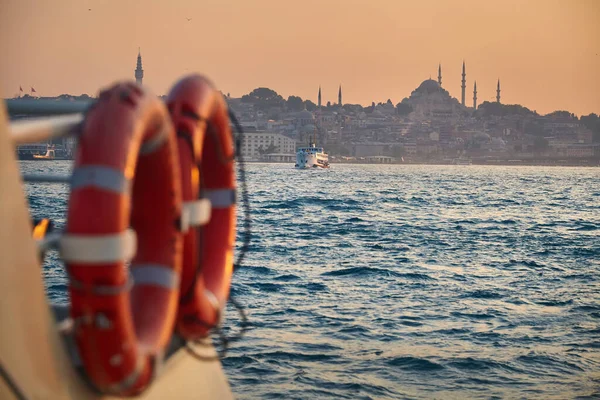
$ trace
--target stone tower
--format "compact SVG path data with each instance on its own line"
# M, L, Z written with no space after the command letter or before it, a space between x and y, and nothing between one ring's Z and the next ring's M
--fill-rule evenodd
M438 69L438 82L441 88L442 82L442 75L441 64L440 62Z
M475 111L477 108L477 88L476 81L474 82L473 99L473 107Z
M465 100L466 80L465 63L463 60L462 71L462 75L461 94L461 103L464 107L465 105Z
M341 107L343 105L342 100L342 92L341 85L340 83L338 94L338 103Z
M136 83L141 85L143 80L143 75L144 75L142 67L142 61L140 49L138 49L137 64L137 66L135 72Z

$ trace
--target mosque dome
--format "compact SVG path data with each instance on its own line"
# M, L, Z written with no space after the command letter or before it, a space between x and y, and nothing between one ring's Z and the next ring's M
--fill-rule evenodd
M424 81L423 81L419 87L418 86L417 91L424 93L434 93L440 90L440 86L438 82L432 79L428 79Z
M303 120L310 120L314 119L314 118L313 114L309 111L305 109L297 114L297 118Z

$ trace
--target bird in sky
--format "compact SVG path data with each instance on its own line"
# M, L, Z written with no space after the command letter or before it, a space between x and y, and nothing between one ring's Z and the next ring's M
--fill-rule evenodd
M93 10L91 9L91 8L87 10L89 11Z
M186 18L188 22L192 20L192 18Z

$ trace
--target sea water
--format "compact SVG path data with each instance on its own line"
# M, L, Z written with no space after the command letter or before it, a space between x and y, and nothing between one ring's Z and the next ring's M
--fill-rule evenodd
M600 398L600 168L368 165L334 165L328 170L295 170L291 164L250 164L246 166L251 209L252 241L243 266L233 275L232 294L244 306L251 325L243 340L232 345L222 362L236 397L242 399L265 398L307 399L320 398L526 398L531 399ZM59 228L65 224L68 185L25 184L32 217L51 217ZM43 271L50 302L67 304L65 269L52 251L46 258ZM21 162L22 172L69 173L70 162ZM227 334L235 333L239 319L232 307L227 308ZM237 219L241 230L242 212Z

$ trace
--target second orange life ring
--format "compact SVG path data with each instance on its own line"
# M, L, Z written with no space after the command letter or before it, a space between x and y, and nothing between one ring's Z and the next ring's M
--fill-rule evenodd
M233 252L236 224L236 180L234 170L234 149L226 103L223 97L206 78L199 75L192 75L181 80L174 86L167 98L167 105L178 136L180 163L182 178L182 193L184 202L192 202L199 198L210 201L211 211L209 222L199 228L192 227L185 233L181 293L177 329L184 338L191 340L206 336L220 321L222 311L228 299L233 268Z

